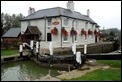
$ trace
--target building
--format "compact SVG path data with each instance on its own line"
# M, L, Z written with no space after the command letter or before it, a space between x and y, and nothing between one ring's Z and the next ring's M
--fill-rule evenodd
M21 28L13 28L9 29L2 37L4 43L5 42L8 44L12 44L16 43L21 40Z
M21 20L21 34L26 37L30 37L27 35L33 36L33 38L27 38L25 39L32 40L41 40L41 42L40 43L43 48L48 48L49 42L51 41L56 45L52 45L56 48L57 47L71 47L72 43L75 42L76 42L77 45L83 45L84 43L91 44L89 43L94 43L99 41L99 25L90 18L90 12L88 8L87 13L87 15L84 15L78 12L74 11L74 2L72 1L68 1L67 5L67 9L59 7L50 8L41 10L35 12L35 9L30 7L28 12L29 14L29 15ZM39 29L38 34L34 34L30 32L27 32L31 34L26 35L27 29L29 26L34 27L30 29L32 30L37 29L38 31Z

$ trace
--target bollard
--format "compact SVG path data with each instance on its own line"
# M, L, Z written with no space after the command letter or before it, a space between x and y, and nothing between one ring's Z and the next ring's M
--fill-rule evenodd
M84 54L88 53L87 52L87 44L85 44L84 47Z
M72 46L73 58L73 66L77 67L76 66L76 62L77 64L76 59L76 43L73 43Z
M31 53L31 57L33 54L33 42L34 44L33 40L30 41Z
M23 50L23 46L21 44L19 47L20 57L24 56L22 54Z
M81 64L82 60L81 62L81 52L77 52L76 55L76 59L77 63Z
M38 48L39 50L39 42L36 42L36 53L40 52L39 51Z
M38 61L39 49L39 42L36 42L36 55Z
M76 53L76 43L73 43L72 46L72 51L75 56Z
M49 44L49 48L50 54L49 62L51 65L51 61L53 60L53 45L51 41Z
M84 47L84 55L82 57L82 64L84 64L86 60L87 52L87 44L85 44Z
M34 43L32 39L30 42L30 46L33 51L33 43Z
M50 55L53 55L53 45L51 41L49 44L49 47Z

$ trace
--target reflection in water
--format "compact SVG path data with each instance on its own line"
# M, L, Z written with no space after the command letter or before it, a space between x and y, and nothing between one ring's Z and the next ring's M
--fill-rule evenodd
M2 65L1 68L1 81L23 81L27 78L25 77L31 77L31 79L34 79L32 80L37 79L38 79L43 76L47 75L48 73L49 68L45 68L41 67L35 63L31 60L23 60L25 61L10 62ZM51 69L51 76L55 76L59 74L58 73L56 69Z

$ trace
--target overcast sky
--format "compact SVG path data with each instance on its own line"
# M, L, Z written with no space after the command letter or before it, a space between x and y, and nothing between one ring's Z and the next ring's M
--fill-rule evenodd
M81 13L82 14L86 15L87 13L87 9L91 10L90 11L90 16L94 21L98 23L99 26L100 24L100 29L103 29L103 27L108 28L115 28L115 27L119 29L121 29L121 1L74 1L74 10ZM25 16L29 15L28 14L28 11L29 7L33 7L37 11L41 9L43 9L55 7L60 7L67 8L66 3L67 5L67 1L1 1L1 12L10 14L10 15L14 14L18 14L21 13Z

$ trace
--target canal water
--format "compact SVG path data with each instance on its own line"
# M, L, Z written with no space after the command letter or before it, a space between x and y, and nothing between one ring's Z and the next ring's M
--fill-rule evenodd
M1 65L1 81L25 81L26 79L26 77L32 78L32 80L39 79L41 77L46 76L49 72L49 68L40 67L40 66L31 60L21 60L23 61L18 61L6 63ZM50 69L50 75L55 77L55 76L59 75L59 72L58 74L57 69Z

